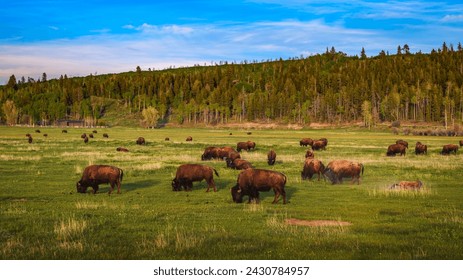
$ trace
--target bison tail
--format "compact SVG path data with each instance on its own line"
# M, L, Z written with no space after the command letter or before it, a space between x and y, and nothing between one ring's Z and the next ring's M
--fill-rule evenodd
M123 177L124 174L122 169L118 169L120 170L120 180L122 183Z
M215 170L217 169L213 169L213 170L217 177L218 176L219 178L219 175L217 171Z
M364 169L364 165L362 164L360 164L361 168L361 173L363 177Z

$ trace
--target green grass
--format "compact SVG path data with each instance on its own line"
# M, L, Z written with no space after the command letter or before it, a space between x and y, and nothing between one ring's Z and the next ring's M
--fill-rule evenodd
M63 134L59 128L41 128L42 134L34 133L35 128L16 128L0 127L0 259L463 259L463 196L462 177L463 155L441 156L439 152L444 144L457 143L457 138L400 136L412 145L418 140L428 145L428 156L414 156L412 146L405 157L385 157L386 147L398 138L391 133L356 130L253 130L251 135L246 135L246 130L169 128L153 130L129 128L103 128L85 145L79 135L92 129L68 129L69 133ZM261 204L234 204L228 189L234 185L239 171L227 169L223 161L199 161L205 146L235 146L238 141L255 140L258 149L241 155L256 167L280 171L287 175L288 204L272 204L273 192L261 193ZM349 179L339 186L320 181L300 181L306 148L298 146L302 137L329 138L328 150L314 153L325 165L333 159L346 159L362 162L366 167L360 185L351 185ZM74 186L88 164L109 164L123 168L122 194L107 195L109 185L101 185L99 194L77 194ZM181 163L202 163L215 167L221 176L215 178L219 192L205 192L206 182L195 183L192 192L172 192L171 181ZM289 225L284 220L290 218L313 220L333 220L351 222L351 226L309 227ZM399 180L418 180L423 181L424 187L420 192L388 191L388 186ZM277 152L277 165L269 167L266 162L266 154L271 148ZM148 141L147 146L137 146L134 141L141 135ZM130 149L129 153L115 152L118 145ZM34 139L32 144L27 143L26 133L31 133ZM109 139L101 138L104 132L109 133ZM194 142L184 142L190 134Z

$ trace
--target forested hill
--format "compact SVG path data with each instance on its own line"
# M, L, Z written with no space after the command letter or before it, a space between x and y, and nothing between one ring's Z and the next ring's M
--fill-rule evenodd
M410 53L407 44L393 55L382 52L377 57L349 56L332 48L325 53L304 58L261 62L221 63L214 66L203 66L155 71L142 71L138 66L136 71L127 73L70 78L63 76L58 79L46 80L46 72L39 81L11 76L7 85L0 87L1 118L3 123L35 123L41 121L52 123L59 119L84 119L88 121L113 125L105 116L111 105L125 110L128 114L121 114L122 119L128 115L148 121L150 114L141 114L148 111L164 121L181 124L205 123L210 124L251 121L261 121L308 124L312 122L336 123L362 120L369 124L384 121L417 121L454 123L463 121L463 51L460 43L456 50L444 43L439 49L428 54L420 53Z

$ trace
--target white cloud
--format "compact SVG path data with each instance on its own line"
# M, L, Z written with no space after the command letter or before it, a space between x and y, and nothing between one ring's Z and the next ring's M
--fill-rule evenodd
M463 14L459 14L461 15L447 15L443 17L442 21L445 22L462 22L463 20Z

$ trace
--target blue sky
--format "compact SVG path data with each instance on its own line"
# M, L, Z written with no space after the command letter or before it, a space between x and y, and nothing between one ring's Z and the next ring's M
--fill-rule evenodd
M138 65L143 69L162 69L172 66L208 65L221 61L237 62L306 56L323 52L332 46L350 55L359 54L363 46L368 56L376 55L382 50L396 53L398 45L408 44L412 52L420 51L427 52L440 47L444 41L456 47L463 39L463 5L453 1L426 0L404 1L370 1L358 0L350 1L258 0L224 1L193 0L145 1L97 0L93 1L75 0L0 0L0 84L4 84L13 73L18 80L23 76L37 79L45 72L49 78L56 78L63 74L70 76L85 76L91 74L117 73L134 70Z

